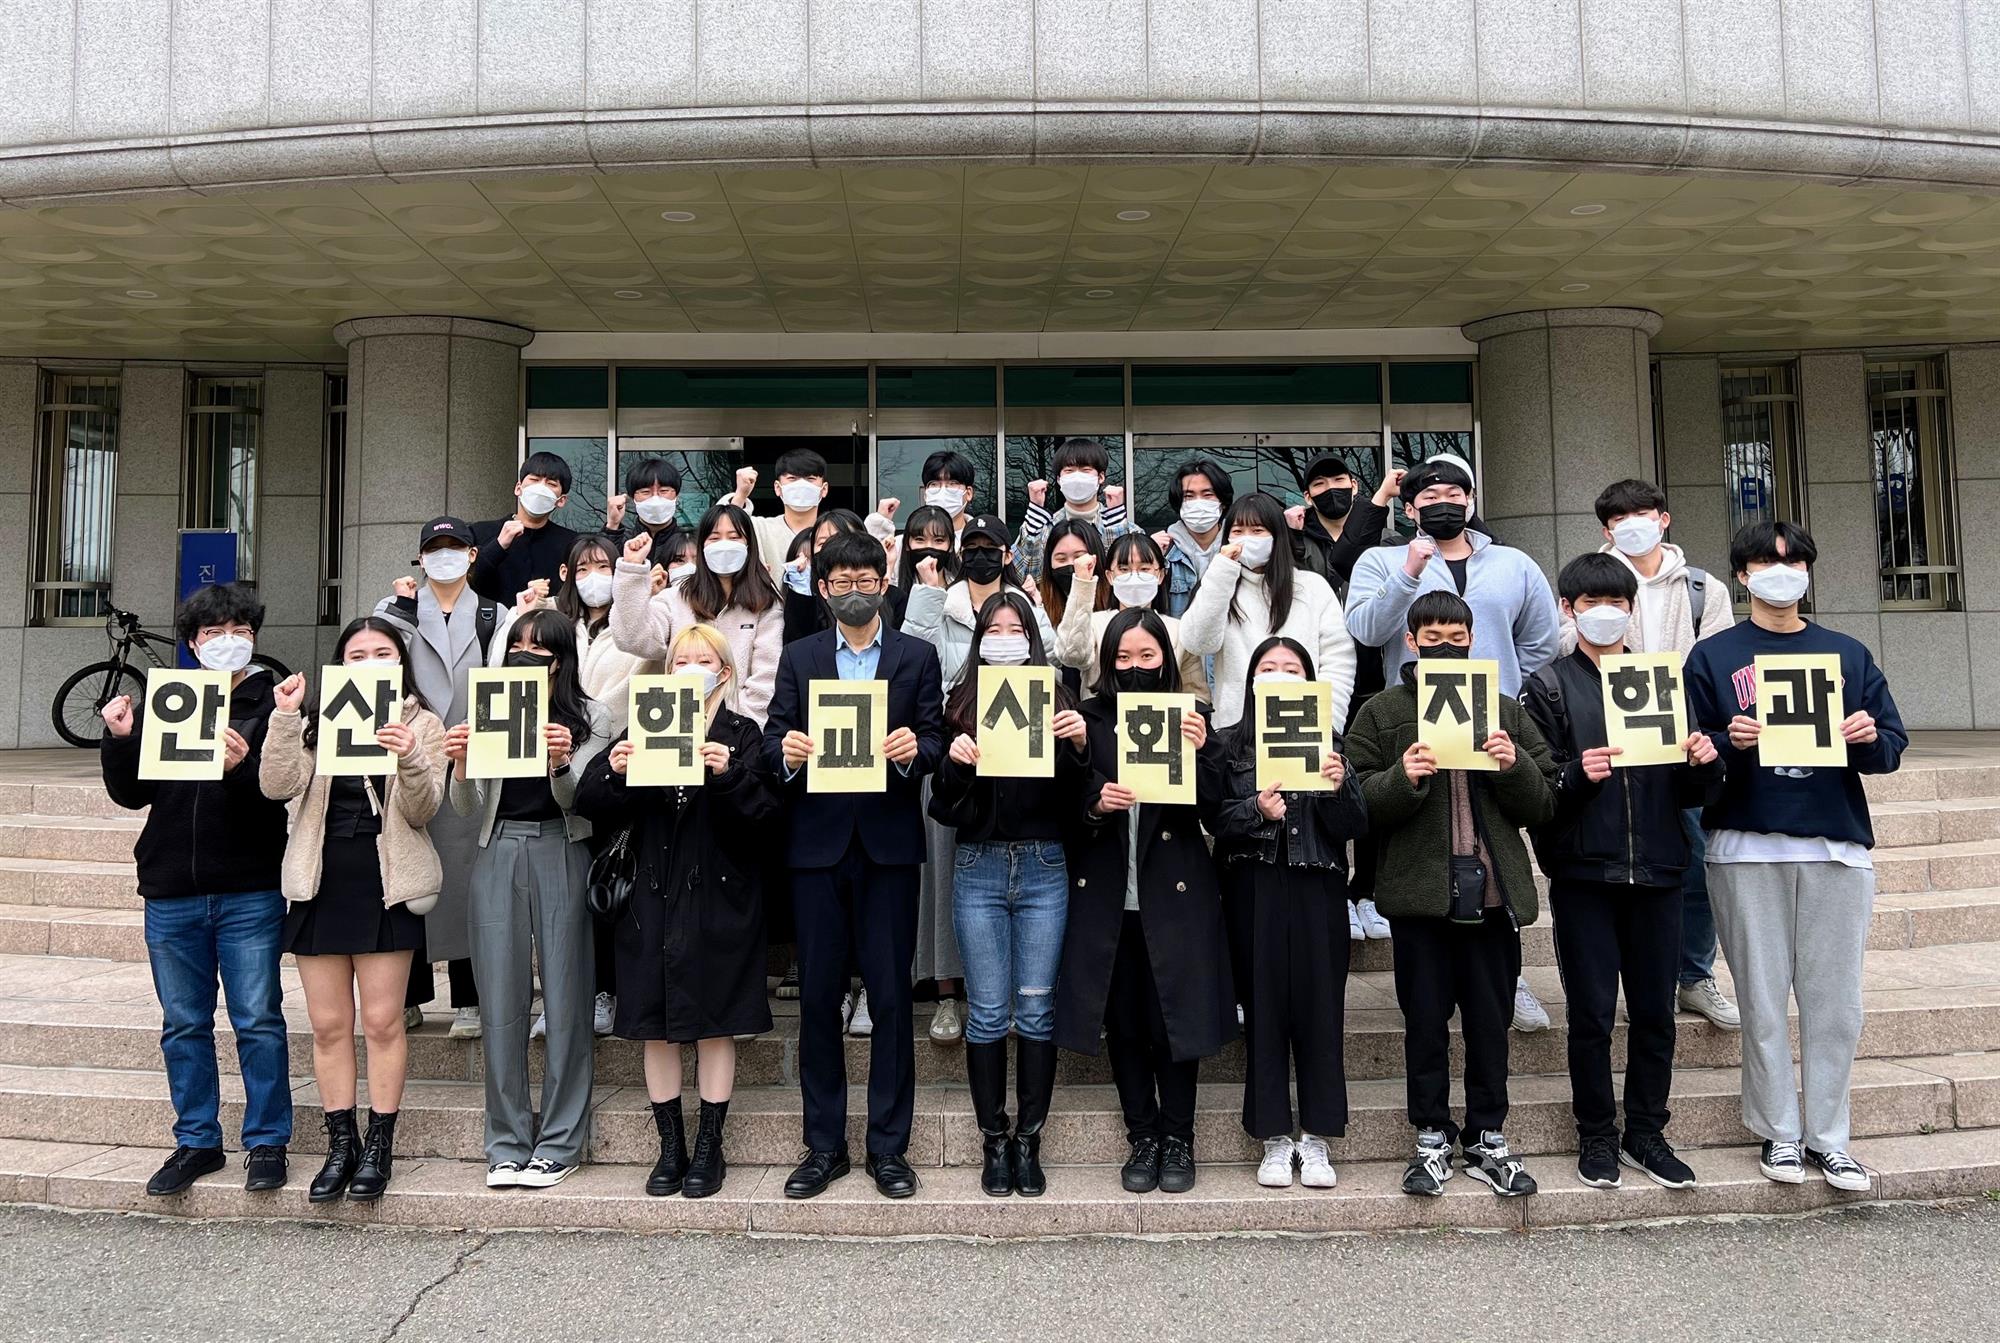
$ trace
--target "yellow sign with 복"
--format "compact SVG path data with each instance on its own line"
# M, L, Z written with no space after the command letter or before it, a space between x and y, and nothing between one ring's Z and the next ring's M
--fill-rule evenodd
M1321 682L1270 682L1252 687L1255 736L1255 782L1260 790L1276 785L1286 791L1328 791L1332 785L1319 773L1333 749L1331 685Z

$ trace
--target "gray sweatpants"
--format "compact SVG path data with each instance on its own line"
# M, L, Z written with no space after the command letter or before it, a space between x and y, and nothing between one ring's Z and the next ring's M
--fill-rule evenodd
M1832 862L1800 863L1710 863L1706 870L1717 930L1734 982L1742 1018L1742 1106L1745 1126L1768 1141L1802 1141L1817 1152L1846 1151L1850 1137L1849 1082L1863 1022L1861 978L1875 890L1875 872ZM1795 996L1799 1007L1799 1076L1794 1082L1787 1001ZM1801 1127L1799 1092L1805 1101Z
M594 951L590 917L585 901L590 861L585 845L567 841L562 820L540 822L499 821L487 846L478 852L469 875L470 952L481 1001L485 1087L485 1147L489 1163L547 1158L573 1167L582 1159L593 1080ZM540 1134L536 1136L528 1070L528 1044L533 996L533 954L538 949L548 1030Z

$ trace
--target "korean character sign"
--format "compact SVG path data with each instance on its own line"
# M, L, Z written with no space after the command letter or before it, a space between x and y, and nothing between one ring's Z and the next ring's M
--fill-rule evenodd
M1837 768L1848 764L1848 747L1838 728L1844 715L1843 679L1838 654L1759 655L1754 658L1757 718L1763 726L1757 742L1758 764L1768 767Z
M1432 749L1439 770L1495 771L1500 767L1482 748L1492 732L1499 727L1500 664L1492 659L1427 658L1416 662L1417 739Z
M468 671L468 694L471 704L465 778L475 780L540 777L548 772L545 726L548 697L548 672L546 668L473 668Z
M1269 682L1252 687L1255 734L1255 782L1260 790L1275 786L1286 791L1328 791L1332 786L1320 771L1333 747L1331 686L1322 682Z
M634 787L700 786L706 772L700 752L707 729L702 677L684 674L655 675L633 675L629 685L629 738L634 748L627 767L627 784Z
M1117 782L1133 790L1140 804L1192 805L1196 800L1196 750L1182 730L1183 715L1196 710L1196 697L1187 694L1121 692L1116 699L1117 729Z
M327 666L321 673L321 696L315 766L317 773L327 776L380 776L396 770L396 756L376 743L376 732L401 720L404 668L400 665L372 666Z
M888 735L887 681L816 680L811 683L807 731L813 742L813 753L807 763L807 793L884 793L887 788L887 760L881 748Z
M1681 676L1682 655L1674 652L1605 655L1601 663L1603 706L1607 732L1607 745L1621 750L1610 762L1614 768L1684 763L1686 757L1682 747L1690 732Z
M228 712L232 673L206 670L184 671L155 668L147 674L139 772L140 779L152 781L217 781L225 774L225 734L229 726Z
M978 777L1043 778L1054 777L1056 744L1053 732L1055 693L1055 670L1051 667L985 665L977 668Z

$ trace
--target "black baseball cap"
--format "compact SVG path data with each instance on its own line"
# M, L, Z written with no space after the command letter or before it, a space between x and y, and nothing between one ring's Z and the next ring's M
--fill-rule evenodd
M458 518L449 516L440 516L422 525L419 536L418 551L420 555L427 545L439 539L454 539L469 548L477 545L469 524Z
M1344 456L1336 452L1325 452L1316 456L1307 467L1305 475L1305 483L1309 486L1318 479L1340 475L1357 476L1356 471Z
M995 515L980 515L969 518L960 534L960 549L976 537L983 537L990 540L1003 549L1011 546L1012 540L1005 523Z

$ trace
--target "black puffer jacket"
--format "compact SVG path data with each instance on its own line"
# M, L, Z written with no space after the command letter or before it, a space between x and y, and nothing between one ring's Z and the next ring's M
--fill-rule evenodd
M1558 769L1555 782L1556 814L1550 822L1531 831L1538 863L1551 879L1656 887L1678 887L1691 858L1679 814L1685 809L1706 805L1720 789L1725 770L1721 759L1703 767L1689 764L1614 768L1610 779L1598 784L1586 779L1580 760L1583 751L1607 744L1601 672L1580 649L1545 666L1529 678L1522 691L1524 706L1546 739Z

